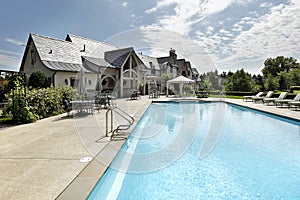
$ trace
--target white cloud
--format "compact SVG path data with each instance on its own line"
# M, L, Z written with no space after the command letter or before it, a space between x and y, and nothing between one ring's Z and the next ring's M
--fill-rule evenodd
M21 55L19 53L15 52L8 51L4 50L0 50L0 68L3 69L7 70L18 71L19 69L20 63L20 59Z
M0 49L0 53L10 55L15 55L19 56L22 54L15 52L11 51L3 50Z
M211 35L213 33L214 29L212 26L209 26L207 29L206 33L207 35Z
M146 14L150 14L156 12L157 10L157 8L155 7L152 8L145 11Z
M122 7L127 7L128 6L128 2L123 2L122 5Z
M208 53L214 63L218 66L226 66L238 67L249 66L254 63L258 67L258 63L262 63L268 57L275 57L279 55L288 56L300 55L300 19L300 0L292 0L285 4L274 6L267 1L260 3L256 0L227 0L223 1L213 0L199 0L201 1L189 0L184 1L178 0L159 0L154 8L144 11L148 14L153 13L168 13L157 17L157 21L145 28L160 28L177 32L187 36L192 32L194 33L194 42L207 53ZM227 26L230 22L223 13L220 20L213 22L216 24L211 23L210 19L218 17L218 14L226 9L236 8L236 6L245 6L245 12L247 9L247 4L255 2L257 7L265 8L269 11L265 14L262 14L260 9L253 11L249 11L247 17L241 18L236 24L231 24L231 28ZM169 40L168 36L162 37L157 41L148 34L143 35L152 42L160 42L167 46L167 42L163 42L163 40ZM199 23L205 22L199 26L205 29L193 30L194 25ZM189 53L190 49L188 45L182 45ZM237 16L231 20L236 22ZM242 63L250 63L250 65L245 65ZM169 43L170 47L176 48ZM179 49L183 50L179 44ZM254 67L250 70L255 71ZM158 12L160 11L168 11L166 12Z
M260 7L265 8L271 7L273 4L270 2L264 2L260 4Z
M173 9L174 13L170 14L166 14L159 17L157 21L150 26L157 26L166 29L170 30L175 31L184 35L188 35L192 30L193 25L197 24L206 17L217 13L222 11L232 4L233 0L225 0L221 1L215 0L202 0L198 1L192 0L184 0L186 1L178 0L161 0L156 3L156 6L145 11L146 14L150 14L156 12L165 8L169 8L172 4L174 7Z
M238 36L235 39L229 46L234 54L224 59L220 59L218 63L228 63L235 64L240 61L243 60L251 61L264 60L268 57L277 57L278 55L289 56L293 55L297 52L300 53L300 21L298 20L300 17L300 8L299 3L295 1L289 5L279 5L271 8L271 13L265 15L259 18L248 31L244 31ZM240 24L247 23L253 20L243 18L239 24L235 27L239 27Z
M23 42L15 39L7 38L6 37L5 41L13 44L19 46L23 46L26 44Z

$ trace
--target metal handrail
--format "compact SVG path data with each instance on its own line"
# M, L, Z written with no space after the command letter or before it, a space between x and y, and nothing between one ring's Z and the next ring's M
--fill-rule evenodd
M127 113L123 110L117 107L112 107L108 109L106 113L106 137L107 137L109 132L108 129L108 122L109 124L108 116L110 111L111 117L111 128L110 133L111 131L112 135L111 137L113 137L114 133L119 130L126 130L130 128L130 127L134 122L134 118ZM114 131L113 128L113 112L114 112L124 119L130 124L127 125L123 125L125 124L119 125ZM120 129L121 127L125 127L127 129Z

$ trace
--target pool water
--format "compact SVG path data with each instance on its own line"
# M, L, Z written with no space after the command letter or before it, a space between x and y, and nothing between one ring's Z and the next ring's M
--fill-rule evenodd
M88 199L220 199L300 199L300 123L295 121L269 115L238 106L222 103L154 103L149 107L109 168L98 183ZM200 157L201 148L208 139L212 139L214 143L213 147L205 157ZM220 127L220 134L216 137L209 137L211 127Z

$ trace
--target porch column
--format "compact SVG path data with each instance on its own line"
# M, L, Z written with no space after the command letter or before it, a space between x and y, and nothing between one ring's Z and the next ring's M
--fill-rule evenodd
M129 76L130 84L130 88L131 90L133 85L132 74L132 55L130 55L129 60Z
M139 92L140 77L139 79L140 75L140 71L137 66L137 89Z
M124 69L123 71L123 66L121 67L120 76L120 80L119 78L120 82L120 97L123 98L123 84L124 86L123 81L123 73Z
M168 97L168 89L169 85L167 81L166 88L167 91L166 92L166 97Z

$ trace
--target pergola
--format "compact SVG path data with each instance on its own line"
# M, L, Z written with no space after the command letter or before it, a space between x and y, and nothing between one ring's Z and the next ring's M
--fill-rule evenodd
M179 76L175 78L168 81L167 82L167 91L166 95L168 96L168 89L170 84L179 84L179 94L182 95L183 84L192 84L194 87L196 82L195 81L190 79L183 76ZM193 95L194 93L194 88L193 90Z

